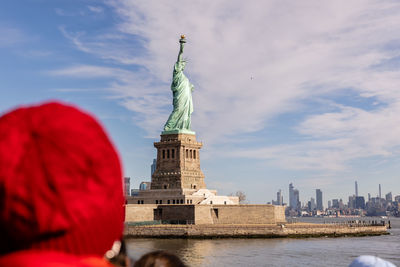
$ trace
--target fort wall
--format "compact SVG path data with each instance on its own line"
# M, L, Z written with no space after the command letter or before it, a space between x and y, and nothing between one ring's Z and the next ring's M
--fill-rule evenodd
M210 207L211 215L214 224L274 224L282 222L286 222L284 215L284 206L264 205L214 205Z
M377 235L388 234L386 226L359 226L341 225L319 224L296 224L276 225L200 225L163 225L141 226L131 226L127 225L124 233L126 237L133 237L166 238L170 237L177 238L212 238L216 237L220 238L227 237L249 238L252 237L256 238L285 237L313 237L328 236L332 237L347 236L358 236Z
M154 209L157 209L157 205L150 204L146 204L138 205L129 204L125 206L125 221L128 222L136 222L153 221L154 219Z
M169 221L172 223L197 224L195 225L204 224L273 224L286 222L284 212L284 206L264 205L160 205L144 204L140 205L134 204L128 204L126 207L126 222L154 221L153 220Z

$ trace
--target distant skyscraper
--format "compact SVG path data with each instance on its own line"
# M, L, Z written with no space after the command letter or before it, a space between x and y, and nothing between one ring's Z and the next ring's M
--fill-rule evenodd
M299 211L301 208L301 204L299 200L299 192L296 188L295 190L294 187L292 183L290 183L289 186L289 206L291 209Z
M340 199L339 202L339 208L342 209L344 208L344 204L342 199Z
M133 196L134 197L139 195L139 189L131 189L131 196Z
M124 180L124 190L125 196L130 196L130 177L125 177Z
M292 183L290 183L289 186L289 208L294 209L295 209L296 206L294 194L294 187Z
M328 209L330 209L332 207L331 200L329 200L328 203Z
M156 163L157 163L156 159L153 159L153 163L151 165L151 178L156 169Z
M372 194L368 193L368 201L371 201L371 195Z
M390 191L389 193L385 195L386 201L386 202L390 203L388 202L392 202L393 199L392 194Z
M315 210L316 209L316 205L315 200L314 198L311 198L310 201L308 201L307 205L309 213L310 212L311 212Z
M323 204L322 191L320 189L316 189L316 204L317 208L316 206L317 210L318 210L322 211L323 209Z
M332 202L332 208L339 208L339 200L337 199L333 199Z
M381 198L381 184L379 184L379 198Z
M357 198L358 194L358 185L356 180L355 182L355 195Z
M355 208L358 209L365 209L365 201L363 196L359 196L355 198Z
M312 198L310 200L310 210L312 211L316 209L316 205L315 200L316 199Z
M279 188L279 191L277 193L277 200L276 204L279 205L283 205L283 197L282 192Z
M354 196L349 196L348 207L348 208L352 209L355 208L355 201L356 197L353 195Z
M141 184L139 186L139 190L149 190L151 186L151 182L141 182Z
M301 202L299 200L299 190L295 189L293 191L295 202L295 206L294 206L296 211L299 211L301 208Z

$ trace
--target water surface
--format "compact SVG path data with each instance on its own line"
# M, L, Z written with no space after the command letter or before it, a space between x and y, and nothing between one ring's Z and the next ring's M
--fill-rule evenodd
M353 259L360 255L374 255L380 257L400 266L400 218L390 218L392 225L391 234L383 236L361 237L319 238L309 238L291 239L287 238L269 239L236 239L232 238L216 239L128 239L128 254L136 259L148 252L156 250L167 250L177 255L190 266L312 266L348 266ZM315 222L324 222L323 218L308 218ZM373 220L370 218L363 218L363 220Z

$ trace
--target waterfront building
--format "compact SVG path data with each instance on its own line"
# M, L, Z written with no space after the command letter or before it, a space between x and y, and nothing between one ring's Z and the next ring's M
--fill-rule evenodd
M371 201L368 201L366 208L367 210L367 215L370 216L381 216L386 215L385 200L378 197L376 198L371 198Z
M387 203L391 203L393 199L392 194L391 192L390 192L386 194L385 197Z
M322 191L320 189L316 189L316 209L320 211L324 210L323 209L323 200Z
M393 204L393 215L397 217L400 217L400 203L399 201L395 201Z
M124 177L124 190L125 196L130 196L130 177Z

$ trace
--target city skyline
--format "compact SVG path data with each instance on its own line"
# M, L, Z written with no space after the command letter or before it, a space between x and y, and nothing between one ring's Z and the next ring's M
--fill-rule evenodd
M311 195L307 195L303 196L302 192L295 187L293 182L288 185L289 190L287 196L282 193L282 189L279 189L276 194L277 198L272 200L272 204L280 205L278 199L283 197L283 202L281 202L291 208L299 207L297 201L297 196L300 202L301 206L300 207L306 206L308 201L313 200L315 201L315 208L318 210L323 210L329 207L329 203L333 200L341 200L345 203L352 197L360 197L367 201L371 198L376 198L391 199L396 196L400 196L400 194L394 194L392 190L382 193L381 188L381 184L377 184L378 188L376 195L371 195L371 191L363 195L358 194L358 181L354 181L355 189L353 193L349 192L347 196L343 198L341 197L334 197L328 199L324 197L323 190L319 189L315 189L315 198ZM321 202L322 207L317 203ZM345 192L341 194L346 194Z
M306 3L271 1L258 1L250 3L230 1L175 2L114 0L106 1L28 0L18 1L4 0L0 12L1 97L0 110L4 112L17 106L55 99L78 105L100 119L119 151L124 169L124 176L129 177L134 188L142 181L150 181L149 167L156 153L152 143L157 140L172 109L170 84L173 64L176 60L176 45L181 34L186 34L187 48L185 52L188 62L186 73L194 85L192 129L203 144L201 164L207 187L217 189L222 196L240 190L245 192L250 203L265 203L275 197L280 188L285 199L289 196L288 185L292 182L299 191L302 203L315 195L315 189L322 189L325 208L328 200L337 198L345 200L354 189L354 181L358 180L358 194L375 196L381 183L383 196L390 190L395 195L400 195L400 133L399 48L397 35L400 31L400 3L395 1L339 1L324 3L315 0Z

